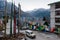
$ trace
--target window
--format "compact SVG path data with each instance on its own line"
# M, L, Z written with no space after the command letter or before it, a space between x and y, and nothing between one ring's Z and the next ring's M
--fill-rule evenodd
M33 32L29 33L32 34L33 34Z
M55 10L55 15L60 15L60 10L56 11Z
M56 28L60 27L60 25L55 25Z
M58 9L56 8L60 8L60 2L59 2L55 4L55 8Z
M60 23L60 18L55 18L55 22L57 23Z

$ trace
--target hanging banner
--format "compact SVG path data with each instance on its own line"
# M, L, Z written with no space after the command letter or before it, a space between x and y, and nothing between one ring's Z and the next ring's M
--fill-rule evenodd
M14 7L14 34L16 34L16 15L15 4Z

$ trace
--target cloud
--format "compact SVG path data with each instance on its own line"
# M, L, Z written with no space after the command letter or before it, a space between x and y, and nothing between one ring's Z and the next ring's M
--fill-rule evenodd
M18 6L19 1L21 5L21 9L24 11L32 10L38 8L44 8L48 9L49 8L48 4L51 3L58 1L60 1L60 0L14 0L16 5Z

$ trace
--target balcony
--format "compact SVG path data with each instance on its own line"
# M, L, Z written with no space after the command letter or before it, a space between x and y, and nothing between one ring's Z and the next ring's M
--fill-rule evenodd
M55 18L60 18L60 15L56 15Z
M56 9L54 10L56 11L60 10L60 8L58 8Z
M55 25L60 25L60 23L55 23Z
M60 18L55 18L55 23L60 23Z
M60 27L60 25L55 25L55 27Z
M60 10L56 10L55 12L55 16L60 16Z
M60 2L59 2L55 4L55 9L59 9L60 7Z

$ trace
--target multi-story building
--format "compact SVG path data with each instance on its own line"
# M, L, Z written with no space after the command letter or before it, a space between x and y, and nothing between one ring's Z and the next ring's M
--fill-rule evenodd
M60 27L60 1L59 2L55 2L50 4L49 3L51 12L50 15L50 26L53 27Z

